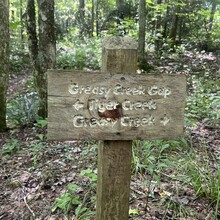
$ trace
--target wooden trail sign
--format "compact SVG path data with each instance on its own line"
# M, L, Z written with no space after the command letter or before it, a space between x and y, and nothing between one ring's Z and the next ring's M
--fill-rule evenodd
M185 90L185 76L181 75L138 75L134 73L129 75L121 74L81 72L73 72L52 70L48 72L48 97L49 111L48 138L55 140L85 139L106 140L163 139L176 139L183 135L183 118Z
M97 209L96 220L127 220L129 208L131 158L132 154L132 140L137 139L161 139L166 140L179 138L183 136L183 121L186 87L186 80L184 75L166 75L162 74L148 75L140 75L136 74L137 66L137 46L135 42L128 38L115 37L105 38L103 43L102 64L102 72L65 71L51 70L48 71L48 140L64 140L87 139L104 140L99 144L98 155Z

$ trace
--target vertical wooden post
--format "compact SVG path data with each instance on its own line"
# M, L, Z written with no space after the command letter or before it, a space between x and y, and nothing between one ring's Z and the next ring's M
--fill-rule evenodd
M130 185L131 170L132 148L132 141L104 141L99 144L98 157L98 172L97 195L97 205L96 220L128 220L129 216L129 207ZM105 73L135 73L137 69L137 45L135 41L126 37L108 37L103 40L102 63L102 71Z

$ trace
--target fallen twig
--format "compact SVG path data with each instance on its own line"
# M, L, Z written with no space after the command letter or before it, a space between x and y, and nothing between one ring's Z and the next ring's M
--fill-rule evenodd
M34 218L35 216L35 214L28 204L26 198L24 186L22 190L24 195L23 199L26 206L31 213Z

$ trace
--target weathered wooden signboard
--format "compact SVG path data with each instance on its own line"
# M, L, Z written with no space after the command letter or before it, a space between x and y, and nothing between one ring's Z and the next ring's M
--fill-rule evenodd
M186 80L184 75L169 75L161 74L149 75L127 74L117 74L90 72L49 70L48 75L48 139L53 140L71 140L76 139L111 140L158 139L175 139L183 136L183 121L186 87Z

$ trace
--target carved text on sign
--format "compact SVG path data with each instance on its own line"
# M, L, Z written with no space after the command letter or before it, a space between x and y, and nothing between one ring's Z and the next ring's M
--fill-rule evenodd
M98 99L93 99L88 101L89 109L91 111L98 110L100 112L105 112L107 110L113 110L118 108L116 107L120 105L119 104L117 101L101 101Z
M115 127L113 126L118 122L116 121L111 119L97 118L94 117L90 118L85 118L85 117L81 115L77 115L73 117L73 126L77 128L85 127L89 127L93 128L98 126L102 127L107 126Z
M121 119L114 120L110 118L97 118L93 117L91 118L87 118L81 115L75 115L73 119L73 126L78 128L85 127L91 127L93 128L98 126L102 127L109 126L114 127L119 121L122 127L144 127L154 125L155 119L153 116L149 115L145 117L141 118L137 117L128 117L130 116L121 117Z
M77 84L79 83L75 83L71 85L70 85L68 89L69 93L73 95L78 95L82 94L91 95L98 95L107 97L110 93L116 95L139 96L149 94L147 95L153 96L158 95L163 97L166 98L171 95L171 89L167 87L159 87L155 85L151 86L152 87L145 88L142 86L138 86L134 88L129 87L125 87L119 84L115 85L113 88L109 88L104 86L81 86Z
M141 97L145 95L152 97L157 95L165 99L172 93L170 88L166 87L162 87L154 85L149 87L137 86L133 88L131 87L127 87L117 84L113 87L109 88L106 86L80 86L77 82L68 87L68 90L71 95L97 95L101 97L92 99L89 98L83 102L79 99L76 100L73 105L74 110L80 113L82 109L86 109L87 108L91 115L91 117L87 117L81 114L75 115L73 117L73 126L77 128L84 128L89 127L93 128L98 127L104 127L109 126L113 128L118 124L122 127L140 127L153 126L159 123L165 126L170 123L170 118L166 115L162 118L158 118L156 114L149 114L149 111L153 113L158 107L156 101L153 99L143 101L139 100L129 100L128 98L132 96L136 96ZM126 112L130 112L135 111L137 112L142 111L146 112L144 116L140 117L136 117L126 114ZM120 102L116 100L107 99L106 97L110 96L114 97L121 96L126 94L126 99Z
M182 137L183 133L183 123L184 119L183 115L184 111L186 90L186 77L183 75L159 74L139 75L135 74L106 73L94 72L68 71L50 70L48 73L48 136L50 139L69 140L73 139L108 140L159 139L169 139Z
M110 118L94 118L96 117L87 118L81 115L77 115L73 117L73 126L79 128L85 127L89 127L94 128L98 126L102 127L109 126L114 127L118 122L124 127L143 127L150 126L154 125L157 121L156 118L151 115L141 118L137 117L128 117L130 116L121 117L121 119L114 120ZM164 126L169 123L170 119L166 116L164 116L160 121L160 123L164 125Z
M107 110L113 110L118 108L118 106L122 106L122 109L126 111L139 110L151 110L151 109L155 110L157 107L156 103L152 100L148 101L141 102L143 101L136 101L136 102L128 100L123 101L121 105L118 101L101 101L98 99L90 99L92 100L88 100L88 104L90 112L91 111L97 110L100 112L104 112ZM73 106L74 106L76 110L81 108L81 105L79 101L76 109L75 103Z

